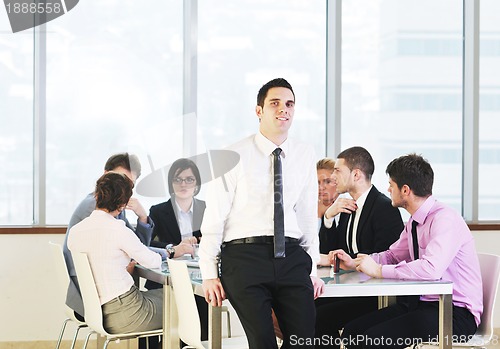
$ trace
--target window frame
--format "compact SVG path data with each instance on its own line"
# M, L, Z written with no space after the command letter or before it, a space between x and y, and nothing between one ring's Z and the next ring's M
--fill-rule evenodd
M479 26L480 20L478 0L463 0L463 34L464 42L463 49L462 116L463 128L462 147L463 151L462 170L462 215L473 231L491 230L500 230L500 220L490 221L478 221L479 135ZM46 191L45 187L46 177L46 66L47 62L46 51L46 25L40 25L33 30L33 41L35 52L33 60L34 73L33 90L34 95L33 116L34 129L33 150L33 179L34 187L33 224L24 226L0 226L0 234L65 234L66 226L46 226ZM325 108L326 112L325 155L333 157L340 152L341 142L341 49L342 27L342 0L326 1L326 24L327 28L326 43L326 93ZM184 152L188 154L190 149L196 148L196 129L188 115L196 112L197 79L196 75L197 57L198 0L185 0L184 5L184 31L183 104L185 121L183 126Z

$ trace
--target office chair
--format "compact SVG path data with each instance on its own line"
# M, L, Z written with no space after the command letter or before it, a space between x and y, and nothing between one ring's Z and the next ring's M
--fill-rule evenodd
M86 254L84 253L72 253L76 272L78 277L80 289L83 299L85 310L85 318L87 324L94 332L88 334L82 349L85 349L92 334L97 333L107 338L102 349L106 349L110 341L118 341L122 339L130 339L162 335L164 331L161 329L149 331L117 334L110 334L104 329L103 322L103 316L100 302L91 267Z
M61 299L64 305L64 310L67 318L64 320L56 346L56 349L59 349L66 327L69 322L75 323L77 327L70 348L73 349L75 345L80 329L87 328L87 324L84 322L76 318L74 310L67 306L65 302L68 286L70 282L70 279L65 260L63 250L61 245L49 241L49 246L53 257L56 274L59 283L58 287Z
M182 341L188 345L183 348L189 348L204 349L209 347L207 341L201 341L201 328L200 321L193 292L193 288L187 267L186 262L169 259L168 264L174 292L174 297L177 305L179 322L178 331L179 336ZM245 349L249 347L245 336L237 336L239 337L222 338L222 348Z
M494 335L493 321L494 319L494 309L499 285L500 275L500 256L496 255L479 253L478 255L482 280L483 298L483 312L481 316L481 322L472 338L467 343L453 343L453 347L466 348L483 348L488 345L489 345ZM438 345L435 343L424 343L418 346L420 348L428 347Z

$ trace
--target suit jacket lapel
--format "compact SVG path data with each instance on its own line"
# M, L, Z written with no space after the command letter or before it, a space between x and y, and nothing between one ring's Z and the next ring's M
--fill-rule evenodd
M194 197L193 204L193 232L199 231L201 227L204 211L203 203L195 198Z
M339 248L341 248L348 252L350 251L352 246L351 245L347 238L348 230L348 223L350 218L350 214L345 213L341 213L339 219L338 227L339 237L338 235Z
M369 217L377 196L379 192L374 185L372 187L368 194L362 209L361 215L359 218L357 230L356 235L356 239L357 245L359 250L362 250L363 246L359 243L362 241L361 237L364 231L364 227Z
M177 236L180 238L181 236L177 218L174 210L173 205L175 205L174 199L170 199L167 203L166 211L167 217L166 221L167 229L172 232L172 236Z

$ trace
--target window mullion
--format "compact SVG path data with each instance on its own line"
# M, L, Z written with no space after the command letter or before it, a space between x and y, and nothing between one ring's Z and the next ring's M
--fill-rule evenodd
M33 92L34 96L33 105L33 198L34 202L33 209L33 224L42 226L46 225L46 25L44 24L34 28L34 61Z
M462 181L462 214L465 220L472 223L478 222L478 177L479 155L479 0L464 0L463 69L463 138Z
M184 35L183 64L183 150L184 156L188 157L197 153L197 123L196 119L197 107L197 48L198 34L197 30L198 26L198 0L184 0L184 6L183 31Z
M327 36L327 48L326 52L327 56L326 63L326 128L326 156L335 157L341 150L341 57L342 11L341 0L327 1Z

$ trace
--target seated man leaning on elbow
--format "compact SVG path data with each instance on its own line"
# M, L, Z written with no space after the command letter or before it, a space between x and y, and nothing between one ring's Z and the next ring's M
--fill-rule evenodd
M341 261L340 266L344 269L355 269L375 278L409 279L416 280L445 280L453 282L453 338L467 338L475 333L483 310L480 268L473 237L462 217L454 210L437 201L432 195L433 171L429 163L419 155L411 154L394 159L387 167L386 172L389 177L389 191L393 206L402 207L412 215L398 240L385 251L368 255L359 255L354 259L342 250L332 251L329 256L332 260L337 255ZM383 347L402 348L394 343L415 343L419 341L431 341L437 338L439 326L438 321L439 308L437 295L422 295L418 301L410 307L404 307L399 303L363 316L346 324L341 338L346 348L367 348L380 347L382 338L385 341Z
M337 193L341 194L348 193L351 198L338 198L326 211L323 219L325 230L333 230L330 234L332 242L330 246L333 250L341 249L347 252L353 259L359 254L369 254L387 250L399 237L404 226L399 209L392 206L390 198L378 190L372 183L372 178L375 168L375 163L370 153L364 147L356 146L344 150L338 154L334 167L332 179L336 186ZM321 340L328 337L335 342L339 337L339 331L350 321L378 309L378 297L371 297L337 297L319 298L315 300L316 310L315 336L317 343L316 348L328 348L330 343ZM321 254L319 265L330 266L327 254ZM336 216L340 216L336 227L333 222Z

